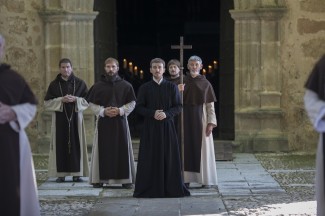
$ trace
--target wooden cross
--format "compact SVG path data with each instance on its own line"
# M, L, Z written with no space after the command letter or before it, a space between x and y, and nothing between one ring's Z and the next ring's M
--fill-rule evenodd
M184 45L183 35L182 37L181 35L180 40L180 45L171 45L171 49L179 49L180 51L180 79L182 85L183 83L183 68L184 70L183 63L183 50L186 49L192 49L192 45ZM181 94L182 96L182 93ZM182 102L183 104L183 101Z
M183 35L180 38L180 45L171 45L171 49L179 49L180 51L180 84L183 85L183 68L184 70L183 63L183 53L184 49L192 49L192 45L184 45ZM181 146L181 150L182 170L184 172L184 118L183 111L183 107L182 105L182 110L180 116L181 131L180 132L181 138L180 142ZM181 103L183 106L183 91L180 92L181 99ZM183 182L184 180L184 174L183 172L182 174Z

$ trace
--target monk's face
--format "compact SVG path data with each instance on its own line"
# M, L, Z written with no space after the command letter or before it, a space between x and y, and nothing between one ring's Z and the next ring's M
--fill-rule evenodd
M163 63L152 63L151 68L150 66L150 71L153 75L153 76L156 80L160 80L163 76L163 74L165 71L165 69Z
M112 76L118 73L119 68L115 62L112 61L108 62L105 66L105 70L107 75Z
M168 72L169 71L171 77L178 77L180 72L180 71L179 67L175 64L170 64L168 68Z
M62 77L67 79L71 74L73 70L72 67L70 63L61 63L60 66L60 72Z
M200 61L192 60L193 61L189 61L187 66L191 74L199 74L201 69L202 69L203 66L201 62Z

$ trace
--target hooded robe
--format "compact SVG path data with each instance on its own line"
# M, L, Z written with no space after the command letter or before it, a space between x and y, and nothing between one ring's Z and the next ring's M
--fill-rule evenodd
M128 124L127 117L133 110L135 105L135 96L132 85L128 82L122 79L118 75L110 76L102 75L100 81L94 84L90 89L86 98L90 105L90 107L96 116L96 125L92 151L91 168L89 182L91 184L97 183L118 184L125 184L134 183L135 177L135 170L132 145L130 133ZM104 116L104 109L111 106L120 108L120 115L113 117Z
M37 102L35 97L31 90L23 78L16 72L10 69L10 65L2 64L0 66L0 102L11 106L17 116L17 120L9 122L4 124L0 124L0 142L1 146L0 159L0 165L2 174L0 179L1 191L0 195L1 199L0 212L4 215L10 215L14 216L25 215L40 215L40 210L37 192L37 188L34 168L30 146L25 130L27 126L32 120L36 113L36 106Z
M212 86L208 80L203 75L199 75L194 78L189 74L183 78L185 86L183 96L184 127L184 180L186 183L195 182L205 185L217 185L217 177L215 156L213 134L211 133L207 138L206 133L206 128L209 122L210 123L216 126L217 122L215 113L214 104L216 100L215 94Z
M77 77L72 73L67 80L62 79L61 74L58 74L56 78L49 85L44 101L45 110L52 112L51 138L49 158L49 163L48 176L51 177L78 176L89 176L89 170L87 148L86 136L83 115L83 111L88 108L88 103L84 98L87 93L87 87L84 81ZM62 99L66 94L70 94L76 97L76 102L72 103L63 103Z

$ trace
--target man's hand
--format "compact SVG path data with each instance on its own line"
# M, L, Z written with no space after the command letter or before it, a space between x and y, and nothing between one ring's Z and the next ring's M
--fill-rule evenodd
M166 118L166 114L162 111L164 110L156 110L155 113L154 118L157 120L162 120Z
M4 124L11 121L17 120L17 117L15 112L14 111L11 107L11 106L4 104L0 102L0 124Z
M178 84L178 88L181 93L182 90L183 92L185 88L185 84Z
M62 102L67 103L71 103L76 101L76 97L72 95L66 95L62 98Z
M214 124L208 123L207 127L206 128L206 136L210 136L210 134L211 134L214 127Z
M117 116L121 113L118 111L120 111L118 107L106 107L104 113L106 116L113 117Z

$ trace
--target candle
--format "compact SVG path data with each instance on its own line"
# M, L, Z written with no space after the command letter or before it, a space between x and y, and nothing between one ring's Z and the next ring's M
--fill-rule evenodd
M140 79L143 79L143 70L140 70Z
M213 60L213 68L216 69L217 69L217 64L219 63L215 60L214 62Z
M132 74L133 70L133 63L131 62L129 62L129 70Z
M206 75L206 69L203 69L202 71L202 75Z
M125 59L123 59L123 69L126 69L127 67L127 60Z
M136 66L134 66L134 73L137 77L138 73L138 67Z
M212 73L212 66L210 65L208 65L208 73Z

